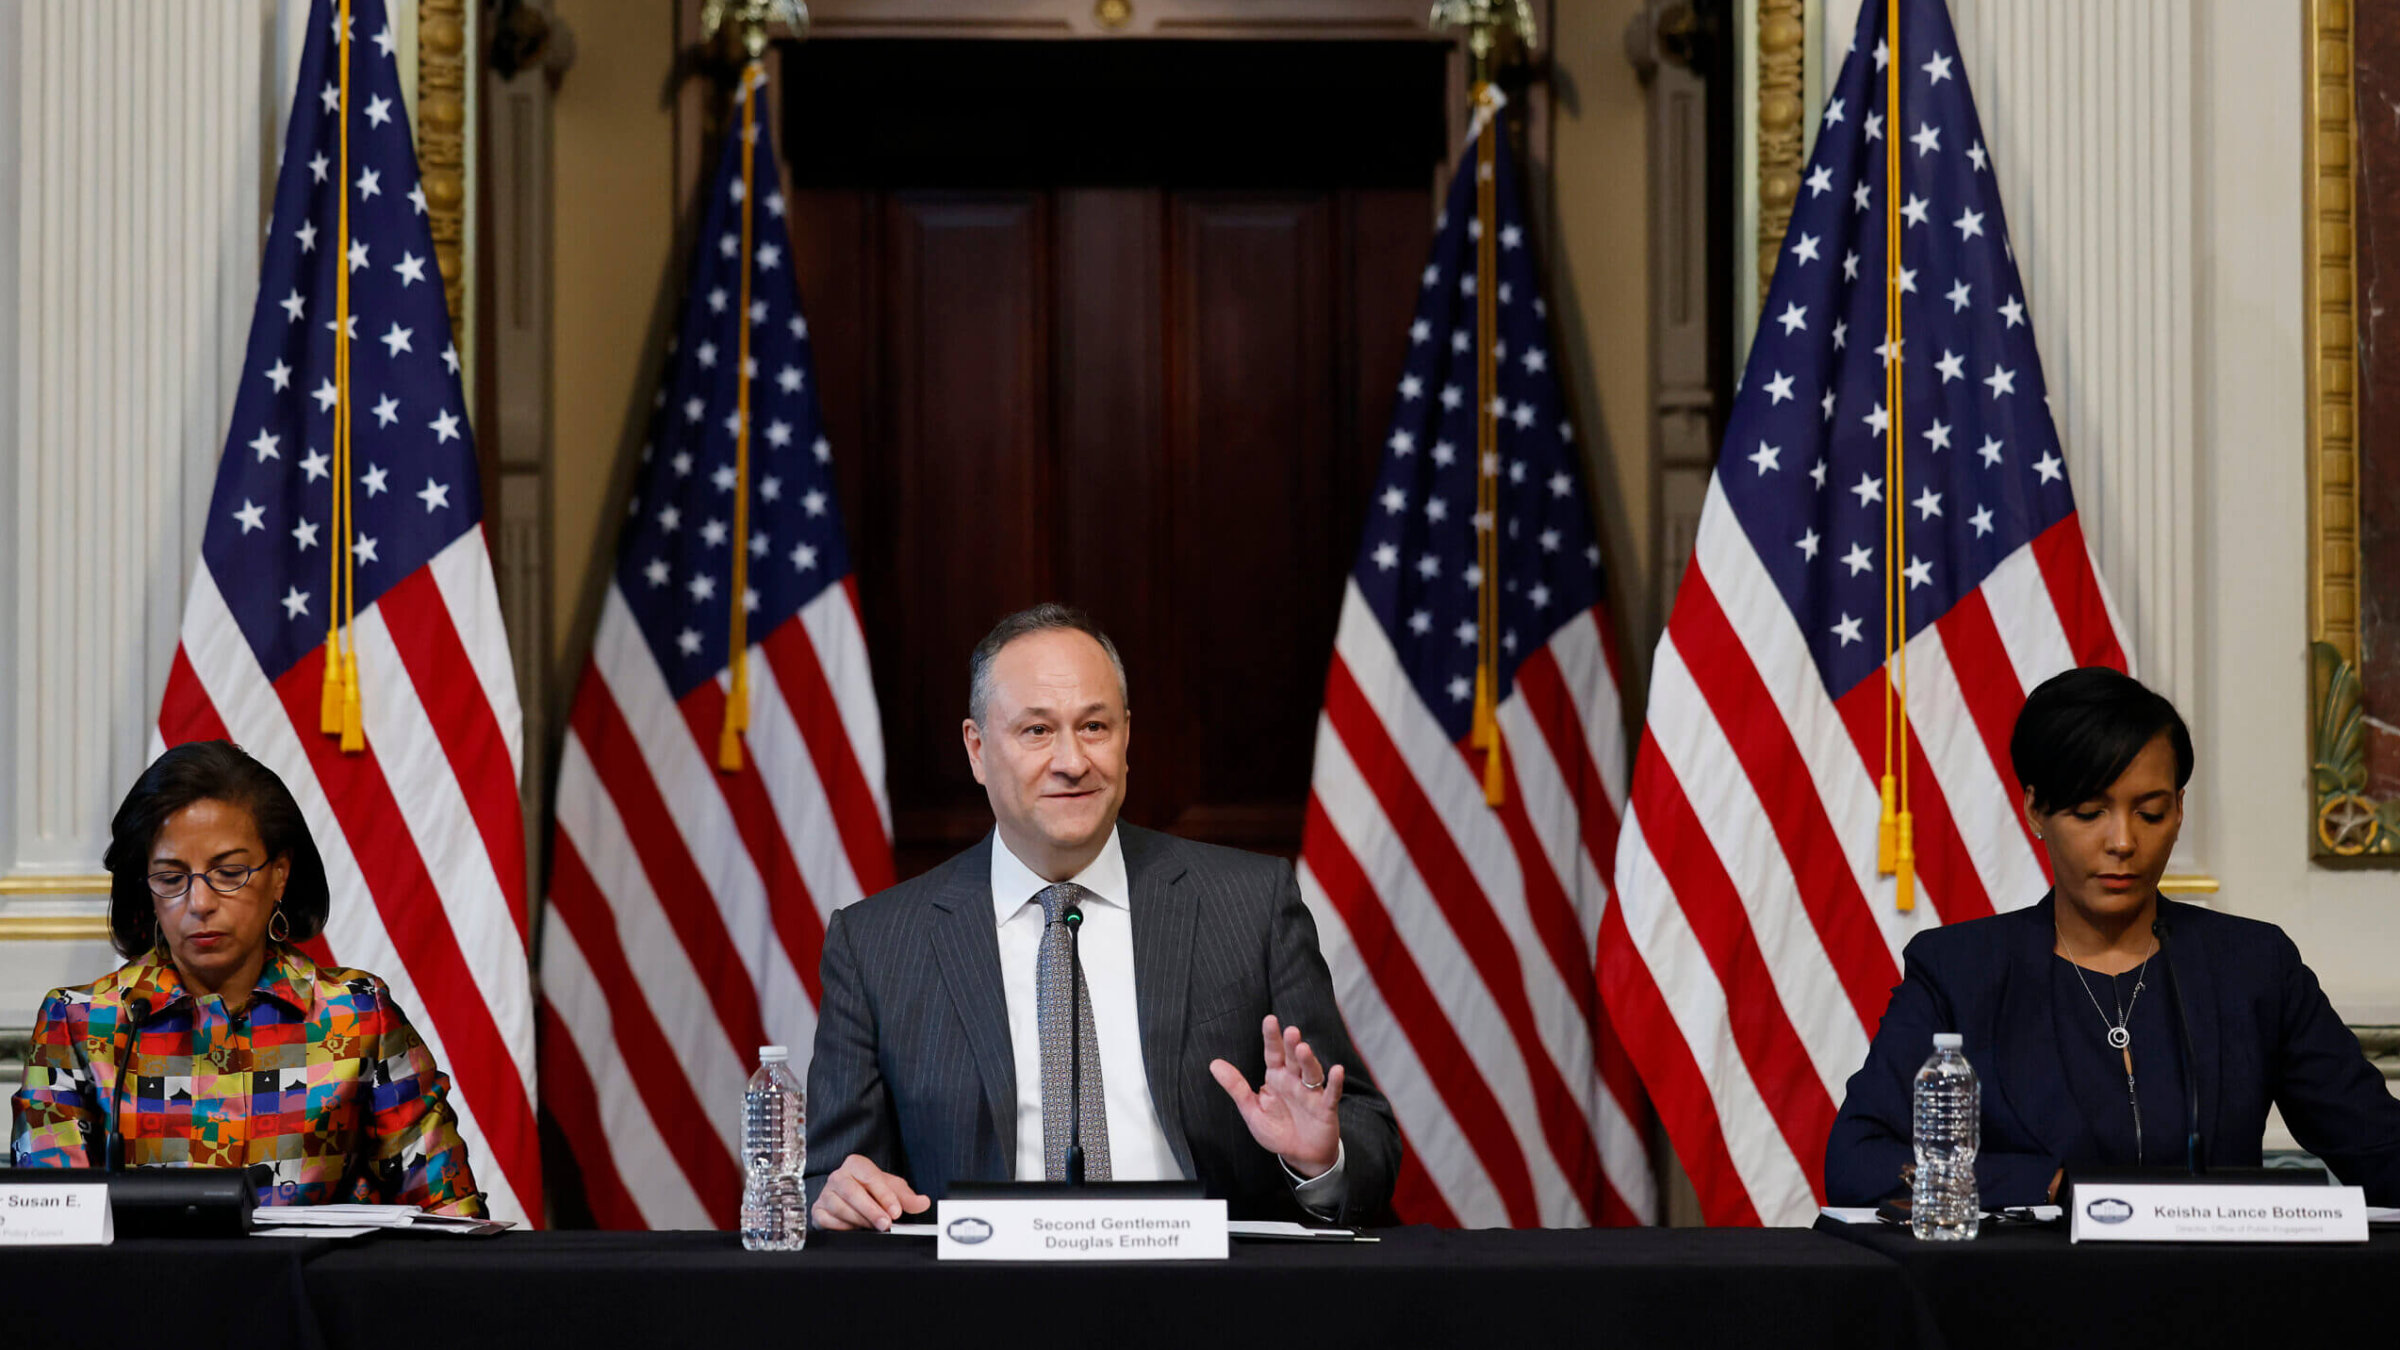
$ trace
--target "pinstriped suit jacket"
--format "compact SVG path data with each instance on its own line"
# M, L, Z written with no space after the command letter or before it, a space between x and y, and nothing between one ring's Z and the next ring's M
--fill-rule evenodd
M1345 1224L1374 1223L1386 1217L1400 1158L1399 1133L1388 1103L1371 1081L1340 1018L1313 924L1287 862L1119 824L1130 885L1137 1004L1145 1072L1163 1130L1180 1165L1237 1218L1304 1219L1280 1162L1256 1143L1207 1065L1223 1057L1256 1084L1265 1076L1260 1021L1269 1012L1302 1029L1324 1063L1345 1065L1346 1087L1340 1109L1346 1164ZM954 1181L1009 1180L1016 1155L1017 1090L989 879L991 835L926 874L835 913L824 942L821 1009L808 1080L808 1193L813 1205L829 1173L856 1152L938 1200Z

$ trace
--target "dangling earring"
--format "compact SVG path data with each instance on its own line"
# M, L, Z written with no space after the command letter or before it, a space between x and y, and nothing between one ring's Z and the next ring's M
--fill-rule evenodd
M288 919L279 906L272 914L268 928L268 935L271 940L281 943L290 941L290 927Z

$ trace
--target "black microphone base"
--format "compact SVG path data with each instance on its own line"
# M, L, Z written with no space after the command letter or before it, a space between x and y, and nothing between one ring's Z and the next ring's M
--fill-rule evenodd
M1070 1145L1065 1158L1065 1179L1068 1185L1080 1186L1085 1184L1086 1170L1086 1160L1084 1150L1080 1144Z
M12 1184L86 1184L98 1181L106 1183L117 1237L240 1237L249 1234L257 1196L245 1168L143 1167L112 1174L97 1174L87 1169L36 1169L0 1168L0 1180Z

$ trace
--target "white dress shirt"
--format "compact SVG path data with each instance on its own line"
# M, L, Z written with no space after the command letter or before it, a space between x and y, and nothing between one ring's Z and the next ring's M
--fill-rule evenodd
M1101 851L1072 881L1088 894L1080 936L1080 958L1095 1027L1106 1105L1111 1179L1125 1181L1187 1179L1162 1129L1145 1071L1135 979L1130 884L1118 832L1113 828ZM1046 920L1036 896L1050 884L1021 861L995 831L991 853L990 879L1017 1088L1016 1179L1037 1181L1047 1178L1036 970ZM1337 1212L1345 1190L1346 1154L1338 1145L1336 1163L1321 1176L1305 1179L1284 1166L1301 1206L1322 1216Z
M1179 1180L1185 1177L1163 1132L1146 1077L1135 984L1129 882L1119 838L1113 828L1101 852L1073 881L1087 892L1079 946L1086 991L1094 1020L1106 1106L1110 1175L1115 1180ZM995 833L991 857L991 888L998 926L998 943L1018 1091L1016 1176L1020 1180L1044 1180L1046 1165L1036 967L1046 921L1036 895L1050 884L1023 863Z

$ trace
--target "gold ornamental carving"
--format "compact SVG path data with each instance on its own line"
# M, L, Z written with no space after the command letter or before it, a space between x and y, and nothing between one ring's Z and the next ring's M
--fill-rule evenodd
M1759 215L1756 239L1760 304L1768 292L1801 184L1804 135L1804 29L1802 0L1759 0L1757 20L1757 175Z
M417 150L430 227L453 332L462 348L468 343L464 323L465 272L464 261L466 185L465 142L468 19L465 0L418 0L419 30Z
M720 44L720 58L735 66L762 59L771 41L770 28L780 25L794 40L807 38L812 18L802 0L705 0L701 13L701 31L708 42ZM730 48L738 45L740 56L735 56Z
M1471 86L1490 80L1503 33L1511 33L1528 53L1537 45L1536 21L1531 0L1433 0L1427 23L1432 30L1456 29L1465 33Z

